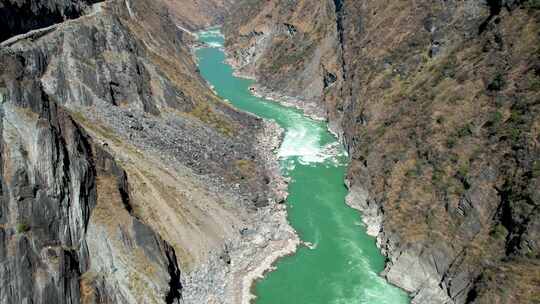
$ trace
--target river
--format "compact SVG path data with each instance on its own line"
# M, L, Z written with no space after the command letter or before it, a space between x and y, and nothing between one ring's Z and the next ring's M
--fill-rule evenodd
M249 90L254 81L233 76L233 68L224 62L225 56L222 47L224 40L218 28L199 33L199 39L209 45L196 51L202 76L213 86L218 95L239 109L277 122L285 131L284 140L278 152L283 174L291 178L287 203L289 222L297 231L301 239L312 244L311 248L301 246L294 255L282 258L276 264L277 269L255 284L256 304L361 304L400 304L410 303L406 293L388 283L377 274L383 270L385 258L379 252L375 244L375 239L367 235L358 212L345 205L346 190L344 183L348 157L336 138L328 131L326 123L308 118L300 111L252 95Z

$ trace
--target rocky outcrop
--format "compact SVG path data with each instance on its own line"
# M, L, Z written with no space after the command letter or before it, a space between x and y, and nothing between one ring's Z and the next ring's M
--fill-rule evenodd
M10 37L25 33L31 30L47 27L56 24L61 23L68 19L78 18L93 4L101 1L95 0L42 0L28 1L4 0L0 2L0 26L3 30L0 34L0 41L4 41Z
M191 31L205 28L222 24L224 18L229 12L229 10L236 1L237 0L194 0L190 1L180 0L162 0L163 4L167 6L174 20L181 29L185 29Z
M227 45L232 61L266 86L294 95L282 82L299 84L290 79L303 79L295 72L304 70L305 63L314 60L322 72L325 62L334 62L333 69L327 69L334 77L312 72L312 78L335 87L338 97L329 103L325 94L310 103L317 105L325 103L331 125L340 133L352 159L347 180L350 187L349 204L364 211L364 219L388 260L384 275L389 281L409 291L415 303L530 303L538 300L540 271L538 193L540 178L538 172L539 144L538 41L539 17L538 4L534 1L447 1L443 2L415 1L296 1L299 5L292 6L290 1L251 1L235 11L243 13L227 27ZM301 49L292 46L314 40L314 45L299 58L292 56L281 57L273 54L294 54ZM290 24L301 34L292 39L274 30L283 24ZM338 46L332 58L320 61L315 54L324 53L328 45ZM331 42L322 44L321 29L326 29ZM276 70L265 69L274 65Z
M124 0L95 3L71 1L17 2L18 7L35 6L35 23L26 28L31 31L18 35L16 31L0 44L1 203L0 208L0 303L188 303L231 302L240 296L245 272L279 245L252 247L253 242L287 242L293 235L285 221L285 210L277 203L283 200L284 183L279 174L277 162L271 152L279 141L280 132L273 124L237 111L217 98L199 75L190 48L191 36L177 26L166 6L158 2L143 0ZM0 12L23 19L28 15L16 16L9 6L1 6ZM63 18L48 19L55 11ZM77 14L66 14L73 9Z
M0 303L85 303L104 302L127 303L160 301L170 297L169 304L180 300L180 287L168 284L180 279L175 275L179 272L174 250L153 231L130 213L130 199L127 176L110 155L91 139L81 126L74 121L67 111L51 100L31 70L25 68L25 57L2 50L0 61L2 65L0 86L3 90L4 99L1 110L2 197L0 259L2 267ZM132 285L136 282L141 285L137 295Z
M296 100L295 105L305 110L307 114L318 117L330 116L337 119L335 112L340 80L342 79L341 59L341 50L335 24L336 17L334 5L326 1L300 1L290 2L268 1L244 1L237 4L234 10L236 14L231 14L224 27L224 32L227 38L225 46L228 52L230 61L243 76L257 79L259 83L264 85L257 88L259 92L278 92L292 100Z

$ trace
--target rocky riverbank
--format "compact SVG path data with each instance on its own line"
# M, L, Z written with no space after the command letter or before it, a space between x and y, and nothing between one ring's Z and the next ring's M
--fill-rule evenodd
M227 63L231 65L234 69L234 75L241 78L252 79L257 81L250 89L255 96L265 98L265 99L277 102L287 107L292 107L303 111L305 115L315 120L326 120L327 115L326 108L319 105L313 100L307 100L306 98L299 96L289 96L282 90L278 90L263 86L256 75L249 69L244 68L250 64L252 59L249 54L236 54L226 49Z
M352 159L348 175L350 192L348 204L363 211L369 233L377 236L379 246L389 259L384 275L389 281L411 292L414 303L530 303L539 299L540 258L538 185L540 178L537 161L539 155L538 96L539 66L538 46L539 10L535 1L442 2L435 4L424 1L387 2L373 1L321 1L301 0L294 4L277 1L252 1L233 10L238 13L225 24L226 47L240 67L264 86L295 96L315 96L314 105L325 109L332 129L338 131Z
M381 275L391 283L415 295L417 303L447 303L451 300L445 293L433 287L440 278L440 274L432 270L437 268L429 261L424 261L417 247L403 254L399 247L399 242L391 232L387 233L384 229L384 211L381 206L370 198L370 194L366 185L347 179L347 185L349 192L346 199L347 205L362 212L362 220L366 227L367 233L377 239L377 246L388 259L385 269ZM287 89L273 90L266 87L260 83L269 81L260 74L264 71L265 62L273 62L264 56L273 57L275 44L281 44L280 40L284 35L278 30L280 26L271 26L265 25L262 34L234 37L235 33L229 33L228 40L237 44L229 44L227 61L234 67L236 75L258 81L251 88L253 93L286 106L291 106L301 110L313 119L326 120L330 117L329 128L336 136L342 140L344 145L348 145L343 129L348 127L340 125L341 119L329 113L324 106L319 105L321 100L328 97L319 96L317 100L309 100L302 97L292 97L286 96ZM283 72L282 79L276 80L270 85L278 88L280 81L294 77ZM303 61L290 63L296 70L305 68ZM332 85L337 87L341 86L336 76ZM247 46L246 49L231 49L237 47ZM331 95L332 87L326 93ZM313 78L317 79L318 75L314 73ZM304 40L298 44L309 43ZM362 180L367 184L370 180ZM302 38L309 41L304 35ZM306 57L310 54L302 54ZM328 81L321 78L323 82Z
M291 107L302 111L306 116L314 120L324 121L326 115L325 110L320 107L318 107L311 101L306 100L300 97L294 97L288 96L282 93L274 91L261 85L257 83L250 88L255 96L264 98L278 103L282 105L287 107Z
M257 149L260 159L264 160L267 172L270 172L270 188L273 193L273 198L269 200L268 205L250 213L249 218L239 227L237 236L227 240L223 248L210 253L207 261L202 263L182 276L182 283L186 288L183 294L183 303L236 303L249 304L253 296L251 292L252 284L266 272L272 270L272 264L281 257L291 254L295 251L300 242L298 236L287 221L287 211L284 202L287 196L287 181L281 174L277 154L275 153L281 144L283 131L276 123L264 120L264 125L257 138Z

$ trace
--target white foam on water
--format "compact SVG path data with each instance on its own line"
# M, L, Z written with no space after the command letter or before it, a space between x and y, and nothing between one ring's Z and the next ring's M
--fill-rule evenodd
M401 303L401 299L402 295L400 290L389 286L387 282L376 272L372 270L369 258L363 249L361 245L350 238L345 236L340 238L339 246L342 246L342 251L350 253L347 264L349 265L348 272L353 274L356 273L362 273L363 280L369 281L364 284L359 284L352 292L353 296L347 296L341 293L338 286L332 286L334 292L337 296L336 300L331 303L339 304L343 303L378 304L390 304ZM341 231L346 230L346 226L339 224L343 221L336 216L336 220Z
M197 34L199 38L207 38L218 37L222 38L225 36L221 33L221 29L219 28L211 28L205 31L202 31Z
M355 254L352 258L352 264L349 272L356 273L364 273L364 280L367 280L369 283L359 285L359 287L355 289L354 293L359 295L353 299L349 299L349 303L383 304L394 304L399 302L398 299L401 299L401 293L397 288L389 287L388 283L378 274L370 269L369 261L367 257Z
M219 42L211 41L213 42L206 42L206 46L207 45L212 48L222 48L223 46L223 44Z
M282 158L297 157L306 162L319 162L318 153L320 149L319 140L319 136L304 125L300 124L292 127L286 131L285 137L277 155Z
M290 120L282 144L278 150L278 154L286 171L291 172L298 163L305 165L324 163L324 166L341 165L347 153L341 147L339 142L335 140L328 144L321 144L322 140L327 138L325 132L328 132L323 125L312 121L296 113L291 115L287 114L285 118ZM360 303L379 304L395 304L400 296L398 288L389 290L385 280L371 269L368 257L364 256L361 246L355 242L353 238L343 238L338 246L343 246L346 252L352 253L348 256L347 271L355 273L362 273L366 284L359 284L350 290L345 289L340 280L336 280L328 275L326 279L330 280L327 285L335 292L336 299L330 303L341 304L356 304ZM223 35L220 28L212 28L202 32L197 33L200 39L205 41L211 48L223 48ZM319 244L320 238L319 230L315 230L314 240L303 244L315 251ZM345 227L346 220L336 215L336 222L340 227L339 231L346 231L351 227ZM294 208L294 204L290 204L288 208ZM337 276L347 275L351 274L342 273ZM325 277L320 280L326 281Z
M366 303L373 304L381 304L376 302L365 302L362 296L362 287L363 286L359 285L350 290L346 293L346 292L342 285L338 282L330 284L331 289L332 288L333 292L336 296L336 298L332 300L331 304L362 304Z
M346 163L343 163L348 155L339 142L335 141L324 146L320 154L322 156L325 158L325 161L330 161L331 164L335 166L343 165Z
M304 242L309 244L309 248L313 250L317 248L321 238L321 234L315 222L315 220L312 213L310 211L307 215L307 220L306 218L307 223L310 227L310 230L314 231L314 233L313 240L309 241Z
M224 41L224 36L221 32L221 28L211 28L205 31L198 32L195 34L198 39L204 41L206 45L212 48L223 48L224 44L223 39Z
M286 168L286 169L288 172L292 172L296 167L295 162L292 160L288 160L283 167Z
M314 244L310 242L305 241L307 242L303 242L304 246L305 246L309 249L311 250L315 250L317 248L317 244Z
M365 284L360 283L350 291L349 295L346 295L341 285L337 282L329 285L332 291L332 293L336 295L336 299L331 302L334 304L394 304L400 302L401 296L397 288L388 288L388 286L384 279L374 272L370 271L365 272L369 267L369 263L365 258L359 259L355 258L347 263L352 266L348 272L369 274L364 278Z
M388 288L388 283L379 277L375 282L371 281L370 287L365 289L365 287L361 290L362 294L363 303L392 304L398 303L402 299L399 290L396 288Z
M317 230L314 238L313 244L314 248L317 248L320 242L321 237L320 234L319 230Z
M298 157L301 164L306 165L316 163L323 163L329 160L336 165L340 164L338 158L344 155L338 142L334 142L323 146L320 143L320 132L322 131L320 127L304 122L299 122L299 123L287 129L283 142L279 150L278 155L281 158Z

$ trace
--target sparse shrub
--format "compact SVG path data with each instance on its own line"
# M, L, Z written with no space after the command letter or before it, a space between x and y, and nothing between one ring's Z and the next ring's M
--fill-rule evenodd
M487 89L490 91L499 91L503 89L503 88L506 84L506 82L502 74L501 73L497 73L490 83L488 84Z
M215 111L208 105L204 104L199 104L189 113L193 116L196 117L203 122L208 124L212 126L220 132L225 135L229 136L233 136L235 132L234 125L226 118L222 115L219 114Z
M447 148L451 149L451 148L455 147L458 142L458 139L463 137L470 136L473 134L471 124L468 123L456 131L452 134L450 134L446 141L446 144Z
M434 170L432 174L432 182L434 186L440 189L442 189L445 187L444 184L444 172L441 170L437 168L434 168Z
M529 0L525 2L525 6L530 9L540 9L540 0Z
M496 125L500 124L503 118L503 114L502 113L498 111L495 111L490 114L489 121L492 125Z
M531 250L526 253L526 256L531 259L536 259L540 258L540 254L535 253L535 252Z
M24 223L19 223L16 225L16 229L17 233L24 233L29 231L30 230L30 226L28 224Z
M467 190L467 186L464 184L462 180L456 179L452 179L451 186L452 192L455 194L459 196L463 196L464 195L466 190Z
M540 77L535 76L533 73L531 73L528 78L528 82L529 88L530 90L536 92L540 90Z
M459 184L457 188L459 188L459 193L462 194L467 190L470 189L470 183L468 179L470 165L468 161L463 163L458 167L455 178L459 181Z
M414 178L418 176L417 172L416 172L415 168L412 168L406 171L405 176L410 178L410 177Z
M457 140L455 136L456 135L449 135L451 136L447 138L446 144L447 148L451 148L455 147L456 143L457 145Z
M423 165L421 160L418 160L413 168L411 168L405 173L406 177L409 177L416 178L422 175L423 171Z
M451 56L445 61L441 68L441 72L444 77L449 78L454 78L456 75L456 70L457 64L456 62L457 60L455 56Z
M383 137L387 130L387 128L385 126L382 126L378 127L375 131L375 136L378 138Z
M511 114L508 120L505 121L505 123L500 125L498 129L501 134L507 139L515 143L520 139L522 134L527 128L531 122L532 118L527 107L522 108L520 107L516 107L511 110Z
M471 124L468 123L457 131L456 135L460 138L472 135L472 128Z
M518 125L523 124L526 122L525 118L522 111L519 109L512 109L510 119L511 123Z
M538 160L536 160L533 164L532 172L532 176L535 178L536 178L540 177L540 161Z
M445 120L443 116L438 116L436 119L437 124L441 124L444 123Z
M432 74L435 75L434 81L434 85L436 85L446 78L453 78L456 76L457 60L455 55L451 55L443 59L439 64L433 65L428 70L434 73Z
M511 127L509 130L509 137L512 141L516 142L515 141L519 140L521 134L521 130L519 128L515 127Z
M490 235L494 238L499 240L503 240L507 237L508 233L508 231L504 225L500 224L497 224L490 233Z
M503 96L499 95L494 98L494 103L497 108L502 108L507 102L507 98L506 98Z
M465 163L462 163L458 168L457 172L461 177L466 178L469 173L469 165Z
M455 105L460 101L464 99L459 95L455 94L457 95L452 95L448 100L449 104Z
M236 160L235 163L239 175L241 179L245 179L254 177L256 174L256 169L257 171L256 164L251 160L242 159L240 160Z

